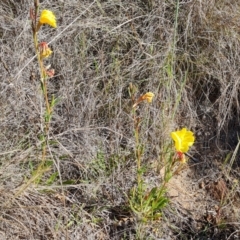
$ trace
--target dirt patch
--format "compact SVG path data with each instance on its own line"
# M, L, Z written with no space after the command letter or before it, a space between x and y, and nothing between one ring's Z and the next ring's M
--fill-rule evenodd
M199 178L199 175L195 172L203 163L191 164L189 165L186 164L183 170L177 174L173 176L167 185L168 191L168 195L171 200L171 206L176 215L174 220L179 219L178 226L185 232L189 234L194 232L195 236L204 236L221 237L218 239L225 239L225 237L229 235L229 226L234 227L234 223L239 222L240 211L238 208L240 200L236 194L235 189L238 186L236 179L228 177L228 179L221 174L223 172L219 169L215 169L214 173L218 172L219 178L214 174L209 174L204 177ZM237 232L234 236L239 236ZM160 174L163 175L163 169ZM232 186L235 184L235 188Z

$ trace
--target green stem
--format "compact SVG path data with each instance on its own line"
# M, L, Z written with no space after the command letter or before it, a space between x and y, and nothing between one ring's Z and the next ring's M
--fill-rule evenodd
M139 187L141 183L141 174L142 176L141 169L141 151L140 147L141 148L139 140L139 121L136 116L136 112L134 108L133 112L134 110L134 125L135 139L136 145L135 154L137 162L137 182Z
M46 162L45 161L46 155L46 150L48 139L49 126L50 124L51 112L52 112L50 107L47 90L47 78L44 67L43 62L41 58L38 46L37 30L33 32L33 36L35 51L36 53L39 66L41 81L41 85L44 97L46 109L45 108L44 127L44 142L42 146L42 163Z
M46 116L45 119L45 134L47 134L49 130L50 120L52 111L51 110L48 97L47 88L47 80L45 77L43 80L43 91L46 107L47 118Z

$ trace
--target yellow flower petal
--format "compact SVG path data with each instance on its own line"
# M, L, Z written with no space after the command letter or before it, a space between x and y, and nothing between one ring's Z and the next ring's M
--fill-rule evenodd
M41 42L38 47L39 47L39 51L41 59L47 58L48 57L52 54L52 50L49 48L47 43L45 42Z
M151 103L154 96L154 94L152 92L148 92L141 97L143 101L144 100L147 100L148 103Z
M46 49L40 54L41 58L48 58L52 53L51 49L49 48Z
M42 24L47 24L55 28L57 27L56 20L56 18L53 12L49 10L43 10L41 13L39 21Z
M195 138L193 134L193 132L189 131L185 128L181 129L183 130L173 132L172 131L171 136L175 143L175 146L176 150L181 152L184 153L188 152L190 146L192 146L194 144Z

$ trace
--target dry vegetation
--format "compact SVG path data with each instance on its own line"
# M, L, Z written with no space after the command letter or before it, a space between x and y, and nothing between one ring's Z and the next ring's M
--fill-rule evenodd
M38 68L34 53L29 16L29 9L34 2L30 0L0 0L0 75L1 107L0 170L0 239L167 239L240 239L240 188L238 183L240 179L238 147L239 116L240 54L240 2L235 0L196 0L184 1L164 0L118 0L94 1L62 0L40 1L42 8L52 9L58 17L58 29L45 28L41 31L40 40L49 41L55 55L48 60L57 73L50 81L50 93L60 98L55 110L50 132L51 143L48 149L49 168L37 184L33 184L16 196L17 192L32 175L39 162L41 153L39 139L43 102L40 92ZM191 154L198 159L198 163L189 162L188 167L169 184L170 205L164 210L162 220L142 225L128 209L126 195L135 183L136 166L133 151L134 142L130 100L128 90L129 83L136 84L139 95L149 90L155 93L153 104L141 106L143 115L147 117L141 132L146 146L144 160L148 168L145 176L150 185L160 184L160 173L156 171L156 166L160 166L166 144L170 142L170 131L185 126L196 133L196 143Z

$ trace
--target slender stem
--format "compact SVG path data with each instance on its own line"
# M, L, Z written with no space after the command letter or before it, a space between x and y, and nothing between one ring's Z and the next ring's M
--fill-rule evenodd
M33 35L34 39L34 43L35 49L37 56L38 61L40 69L41 79L42 84L42 88L44 95L45 100L46 108L48 114L51 114L51 111L48 98L47 91L47 80L43 64L42 59L41 59L38 47L38 44L37 33L34 33Z
M43 62L41 58L39 50L38 45L37 31L33 31L33 36L35 51L37 55L38 62L40 70L41 84L42 89L44 97L46 109L45 108L44 125L44 142L42 146L42 163L46 162L45 161L46 155L46 149L47 145L49 128L50 122L51 110L48 97L47 88L47 78L43 64Z
M137 119L136 115L136 111L134 108L133 112L134 110L134 130L135 134L136 148L135 152L137 163L137 180L138 186L140 185L141 181L141 152L139 140L139 119Z
M38 47L38 43L37 32L33 32L33 36L34 42L35 51L37 55L38 62L40 70L41 80L42 81L44 77L44 71L43 73L44 69L43 64L41 59Z
M49 130L50 121L51 111L51 110L48 97L47 88L47 80L45 77L43 80L43 92L45 100L46 108L47 117L46 115L45 118L45 134L47 134Z

